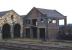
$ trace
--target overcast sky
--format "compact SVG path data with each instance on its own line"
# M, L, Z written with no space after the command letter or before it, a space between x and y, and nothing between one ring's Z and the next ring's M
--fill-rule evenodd
M14 10L20 15L24 15L28 13L33 7L41 8L50 9L54 9L58 11L64 15L67 16L67 21L68 25L70 23L72 23L72 0L0 0L0 11L4 11L13 9ZM60 23L62 24L64 22L61 21Z

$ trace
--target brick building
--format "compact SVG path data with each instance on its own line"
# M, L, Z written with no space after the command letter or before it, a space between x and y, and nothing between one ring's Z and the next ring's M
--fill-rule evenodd
M29 38L33 39L46 40L57 40L57 34L59 30L59 20L64 19L64 25L66 26L67 25L67 21L66 16L62 15L62 14L55 10L46 9L38 8L33 7L30 12L26 15L21 15L21 16L17 14L14 10L4 11L5 12L0 12L0 39L13 38L27 38L31 39ZM65 30L66 32L66 28L65 26Z

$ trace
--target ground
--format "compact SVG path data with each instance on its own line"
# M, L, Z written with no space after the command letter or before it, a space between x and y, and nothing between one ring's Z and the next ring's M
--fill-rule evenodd
M23 39L17 38L19 39L10 39L0 40L0 42L6 42L10 43L23 44L28 44L35 45L44 46L55 47L59 47L63 48L64 47L65 48L70 47L71 49L72 45L72 41L64 41L66 40L60 41L45 41L32 39L25 39L27 38Z

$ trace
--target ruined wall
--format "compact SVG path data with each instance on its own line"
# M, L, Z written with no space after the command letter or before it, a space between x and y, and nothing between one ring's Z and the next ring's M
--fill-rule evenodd
M11 33L13 33L13 25L18 24L21 26L21 29L20 29L21 35L23 33L23 21L22 21L22 18L15 12L13 10L10 11L3 16L2 16L0 21L0 28L1 28L1 31L2 31L2 28L4 24L6 24L6 23L9 24L11 26ZM2 35L2 32L0 33L0 39ZM13 20L11 16L13 16ZM22 35L21 36L22 36Z
M55 40L56 39L56 35L57 35L59 29L58 25L56 23L48 23L48 20L46 20L46 16L43 15L41 12L38 11L37 9L34 8L27 14L25 19L30 20L30 24L27 24L26 23L24 24L25 27L24 28L30 28L30 26L32 25L32 19L37 19L37 24L36 26L38 29L37 29L38 31L37 31L38 33L37 34L40 32L39 28L45 28L45 30L46 30L47 26L46 26L48 24L48 30L47 31L45 31L45 35L47 33L47 35L50 38L50 40ZM39 31L39 32L38 31ZM48 32L47 32L48 31Z

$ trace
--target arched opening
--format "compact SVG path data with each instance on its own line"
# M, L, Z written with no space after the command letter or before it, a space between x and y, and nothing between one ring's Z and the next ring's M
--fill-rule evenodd
M3 25L2 30L2 38L5 39L11 38L10 28L11 28L9 24L8 25L7 23Z
M21 26L19 24L15 24L14 27L14 38L20 38L20 32Z

